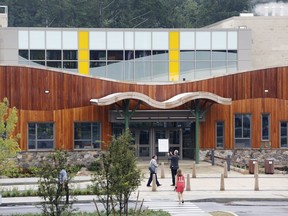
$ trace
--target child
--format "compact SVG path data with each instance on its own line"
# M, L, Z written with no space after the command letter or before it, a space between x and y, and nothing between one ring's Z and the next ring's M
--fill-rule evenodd
M180 203L181 205L181 201L183 205L184 202L183 197L183 194L185 186L185 179L182 173L182 171L183 170L179 169L177 171L176 185L175 189L178 194L179 205Z

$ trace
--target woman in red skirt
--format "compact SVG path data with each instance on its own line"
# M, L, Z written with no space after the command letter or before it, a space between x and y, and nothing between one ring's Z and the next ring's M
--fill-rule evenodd
M178 196L179 204L181 204L181 202L184 203L183 196L183 194L185 186L185 179L182 173L182 170L180 169L177 170L176 186L175 188L177 193L178 193Z

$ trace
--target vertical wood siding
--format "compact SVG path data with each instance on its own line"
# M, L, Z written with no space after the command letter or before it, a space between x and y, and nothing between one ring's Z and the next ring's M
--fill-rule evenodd
M283 67L266 69L235 74L198 81L189 82L189 81L172 84L151 85L134 83L117 82L73 74L34 68L13 66L0 66L0 100L7 96L11 106L15 106L19 111L19 121L16 129L21 133L21 146L22 150L27 150L27 122L55 122L55 127L57 148L73 149L73 122L78 121L100 121L102 129L102 138L105 144L109 142L112 129L108 119L108 112L114 106L102 107L92 106L89 100L93 98L99 98L115 92L135 91L145 94L158 101L163 101L183 92L204 91L210 92L226 98L232 98L232 105L228 106L214 104L206 114L206 121L200 124L200 148L215 148L215 122L221 120L225 122L225 149L233 149L234 137L233 125L234 125L234 113L252 113L252 148L259 148L261 144L261 113L270 113L271 125L271 142L273 148L279 148L279 121L284 120L288 121L288 67ZM154 109L141 104L140 109ZM45 94L44 90L49 90L50 94ZM135 106L135 102L130 105Z

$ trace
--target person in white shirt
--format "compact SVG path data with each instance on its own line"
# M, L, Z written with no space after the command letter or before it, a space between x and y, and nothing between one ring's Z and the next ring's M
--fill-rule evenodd
M59 188L62 193L63 188L65 190L66 194L66 203L69 203L69 193L68 180L68 176L66 170L63 168L62 168L59 174Z
M151 185L150 185L152 181L153 177L153 174L155 174L156 180L156 184L157 186L161 186L161 185L158 180L157 175L157 168L158 166L157 161L157 157L155 154L150 161L149 166L150 175L149 179L147 183L147 187L151 187Z

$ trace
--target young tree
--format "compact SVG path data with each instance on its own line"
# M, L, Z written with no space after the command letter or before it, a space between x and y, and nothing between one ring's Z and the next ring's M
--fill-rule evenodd
M136 190L141 183L141 172L139 168L137 168L136 159L134 152L130 147L131 146L132 138L131 132L127 129L124 133L117 138L113 137L111 142L108 146L107 152L102 154L101 158L102 160L102 169L95 176L93 180L93 188L95 193L100 201L104 206L106 210L106 215L109 215L114 209L117 204L119 208L120 216L124 211L127 216L128 214L128 203L131 193Z
M20 150L19 146L18 141L20 137L20 134L15 134L15 128L18 120L17 111L17 110L14 106L9 112L9 102L7 98L4 98L2 102L0 102L0 174L6 169L11 167L13 165L13 160L10 160L17 155L15 154Z
M38 183L38 195L43 198L44 202L42 204L42 215L51 216L59 216L63 214L69 215L76 210L72 208L72 202L67 202L67 199L69 199L69 184L72 178L71 173L67 164L67 151L60 151L56 151L51 153L46 159L41 162L39 169L39 173L40 179ZM63 168L66 170L68 174L66 182L67 185L62 185L59 178L60 172Z

